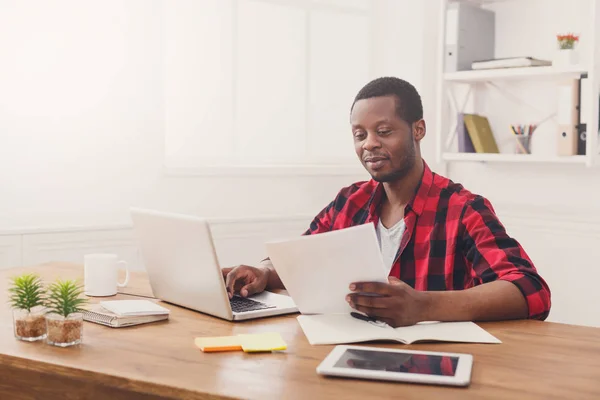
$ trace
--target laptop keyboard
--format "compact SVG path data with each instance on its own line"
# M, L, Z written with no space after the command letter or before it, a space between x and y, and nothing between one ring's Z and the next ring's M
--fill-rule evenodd
M234 296L230 301L232 311L238 313L259 310L264 309L275 308L275 306L266 304L265 303L238 296Z

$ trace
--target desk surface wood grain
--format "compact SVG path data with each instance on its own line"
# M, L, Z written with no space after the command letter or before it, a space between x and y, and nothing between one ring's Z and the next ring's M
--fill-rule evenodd
M460 388L329 378L317 375L315 369L334 346L311 346L307 341L294 315L233 323L164 303L172 313L169 321L133 327L116 329L85 322L83 345L64 349L40 343L27 343L16 340L13 335L11 311L3 300L0 336L0 398L81 398L172 398L195 399L220 398L292 398L359 399L383 397L398 397L408 399L439 398L451 399L480 398L496 399L519 398L600 398L600 329L534 321L514 321L479 324L501 340L502 344L466 344L426 343L410 345L379 343L367 345L400 348L469 353L474 355L472 382L469 388ZM194 346L194 338L200 336L232 335L259 332L279 332L288 344L287 352L248 354L241 352L203 353ZM54 263L33 267L0 271L0 292L6 295L8 277L24 272L38 272L46 282L57 278L82 278L83 268L78 265ZM126 293L151 296L151 291L144 273L134 273L129 287L120 290ZM120 294L109 299L133 298L127 294ZM103 300L95 297L92 302Z

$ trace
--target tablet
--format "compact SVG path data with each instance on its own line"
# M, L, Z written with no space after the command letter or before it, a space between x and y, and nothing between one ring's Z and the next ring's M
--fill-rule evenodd
M357 346L337 345L328 355L317 368L317 374L351 378L405 382L440 385L466 386L470 384L473 356L468 354L404 350Z

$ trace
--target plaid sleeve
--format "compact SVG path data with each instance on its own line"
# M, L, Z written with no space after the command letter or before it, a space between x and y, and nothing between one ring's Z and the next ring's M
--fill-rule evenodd
M309 228L302 235L309 235L316 234L329 231L331 230L332 223L334 216L333 214L335 209L335 200L330 203L316 215L310 224Z
M504 227L497 217L489 201L481 196L476 196L465 208L462 220L464 231L465 256L472 265L472 273L474 278L481 283L485 283L497 280L506 280L516 285L525 298L528 306L528 318L533 319L545 320L549 313L551 304L551 295L548 285L538 273L531 260L522 247L516 240L507 235Z

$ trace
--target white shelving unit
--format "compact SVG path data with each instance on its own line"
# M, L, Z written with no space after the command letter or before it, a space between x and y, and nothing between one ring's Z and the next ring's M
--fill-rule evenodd
M586 156L582 155L568 156L559 156L553 157L519 154L501 154L469 153L455 153L447 152L442 155L443 161L475 161L482 162L503 163L501 162L518 163L526 162L535 163L549 163L572 164L586 164Z
M512 68L489 70L476 70L445 73L444 62L446 23L446 11L449 3L460 1L484 6L494 3L501 3L515 7L520 7L529 0L441 0L439 19L440 32L438 42L439 61L437 70L439 79L437 81L437 119L440 123L436 124L436 147L438 163L471 162L502 163L527 163L578 164L592 167L600 161L597 135L587 134L585 155L559 156L528 154L520 154L462 153L451 151L450 146L455 143L455 122L445 114L448 104L458 109L457 100L452 91L458 86L467 93L467 97L487 88L487 84L493 85L508 81L512 84L522 81L527 82L541 82L550 85L554 82L585 78L590 88L586 96L581 97L581 111L586 110L586 114L581 116L587 123L587 132L598 132L600 60L600 0L589 0L589 15L586 11L587 21L581 21L582 24L589 23L587 52L586 57L588 61L585 65L562 67L549 66L545 67ZM518 57L524 54L513 54ZM525 36L522 40L528 40Z
M546 67L513 68L484 70L462 71L443 74L443 79L447 82L475 83L478 82L515 80L537 80L570 79L568 78L576 79L588 72L584 68L577 66L561 69L550 66Z

